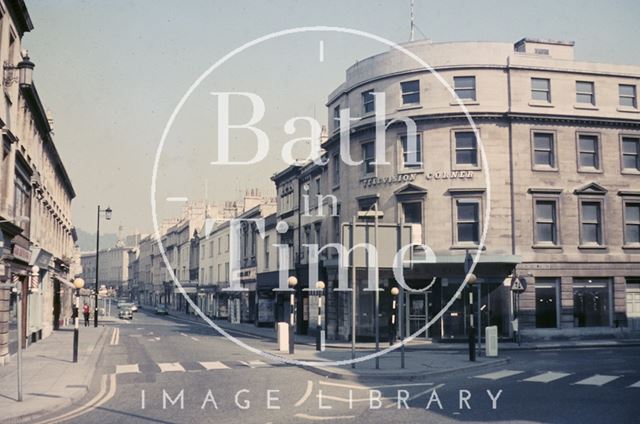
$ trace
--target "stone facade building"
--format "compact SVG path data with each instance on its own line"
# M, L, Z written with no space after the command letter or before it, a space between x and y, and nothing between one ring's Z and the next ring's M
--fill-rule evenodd
M446 43L414 42L402 46L429 63L436 75L396 49L360 61L346 71L346 80L328 96L329 138L322 146L327 164L295 164L273 176L278 195L278 218L290 223L290 232L280 236L279 242L293 245L296 274L303 288L309 288L305 243L348 242L342 228L356 218L359 225L373 225L365 213L377 207L380 226L409 226L412 241L426 244L430 250L415 248L405 265L405 278L409 287L427 289L425 293L405 293L403 325L410 333L425 326L457 292L463 278L465 252L483 248L475 273L481 288L482 326L497 325L501 336L511 336L517 300L509 290L513 275L528 281L528 289L519 297L519 327L525 337L543 338L616 334L630 327L638 316L640 295L640 118L637 95L640 67L575 61L572 42L524 39L514 43ZM321 276L327 283L327 337L349 338L350 294L335 292L339 263L333 251L321 257ZM443 316L429 327L424 336L439 339L466 337L468 309L461 295ZM368 282L365 268L357 269L357 334L365 339L373 336L373 293L363 291ZM380 269L380 325L384 336L389 319L390 289L398 283L388 264ZM376 112L384 114L386 163L375 164ZM351 117L348 150L356 165L347 164L340 150L340 118ZM416 123L416 144L409 142L407 118ZM311 213L299 213L307 195ZM333 213L314 213L325 202ZM464 105L474 125L470 122L460 104Z
M72 280L79 266L74 258L76 234L71 219L71 202L76 194L54 142L51 116L45 109L32 78L33 64L21 46L23 34L34 29L24 1L0 0L0 62L5 64L2 77L4 96L0 108L0 128L2 132L2 153L0 161L0 364L4 363L16 349L18 339L23 340L23 346L47 336L71 315ZM16 288L22 293L22 317L16 316ZM16 335L17 319L22 319L23 335Z
M99 288L105 287L109 290L113 290L117 292L119 296L125 297L129 297L129 267L130 251L134 248L127 246L118 246L110 249L100 250L99 256L98 283ZM91 289L95 287L96 256L94 251L81 254L82 274L86 287Z

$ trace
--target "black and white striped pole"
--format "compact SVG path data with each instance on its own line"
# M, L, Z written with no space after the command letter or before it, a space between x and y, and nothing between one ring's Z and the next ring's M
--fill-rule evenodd
M474 274L470 274L467 283L469 287L469 341L468 339L469 347L469 361L476 361L476 350L475 329L475 325L473 309L474 304L473 293L473 285L476 283L477 279Z
M398 287L391 288L392 302L391 321L389 341L390 346L394 344L396 340L397 336L397 312L398 306L397 297L399 293Z
M318 312L317 323L316 346L316 351L325 351L325 337L324 330L322 324L322 306L324 294L325 284L323 281L317 281L316 284L316 288L318 292Z
M295 345L294 347L295 339L295 290L298 280L295 276L290 276L287 281L290 289L289 316L289 354L294 354L295 350Z
M79 332L79 319L80 297L80 291L84 286L84 280L81 278L76 278L73 282L75 289L75 310L74 315L75 319L74 324L73 350L73 362L76 363L78 362L78 354Z

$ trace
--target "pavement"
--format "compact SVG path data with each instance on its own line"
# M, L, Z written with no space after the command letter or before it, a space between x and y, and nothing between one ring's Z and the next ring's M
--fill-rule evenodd
M613 337L586 340L580 339L523 341L519 343L513 341L499 340L499 351L540 350L547 350L596 347L611 347L640 346L640 332L627 332L622 334L625 338ZM255 337L276 341L277 335L274 327L258 327L250 323L233 324L223 319L213 319L214 323L223 329L233 334ZM469 349L465 341L444 341L438 342L417 338L408 343L406 347L407 350L425 350L442 351L465 352ZM316 336L295 335L296 345L316 346ZM327 341L324 346L328 349L338 349L351 350L351 342ZM172 312L172 318L190 320L196 322L204 322L199 316L180 312ZM356 349L370 351L374 349L374 343L358 342ZM384 343L380 343L381 347L386 347Z
M31 421L46 413L68 406L81 399L88 393L105 340L109 325L115 321L107 316L97 328L80 326L77 364L72 362L73 327L64 327L38 342L30 345L22 354L23 398L21 402L17 402L17 359L15 353L11 358L11 362L0 369L0 418L6 423Z

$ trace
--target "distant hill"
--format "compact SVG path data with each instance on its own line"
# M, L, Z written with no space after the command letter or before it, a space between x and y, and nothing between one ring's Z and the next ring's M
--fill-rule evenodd
M91 233L83 230L79 228L76 229L78 238L77 244L78 244L82 252L91 251L95 251L96 243L96 236L95 232ZM117 234L113 233L106 233L108 234L101 233L100 238L100 249L112 248L115 247L117 240Z

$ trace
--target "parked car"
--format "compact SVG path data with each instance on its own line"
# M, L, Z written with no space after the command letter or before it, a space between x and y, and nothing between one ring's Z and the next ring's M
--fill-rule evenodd
M166 307L162 305L160 305L156 307L155 312L156 315L168 315L168 311Z
M130 321L133 317L133 314L131 309L126 307L122 307L119 312L118 316L122 319L130 319Z

